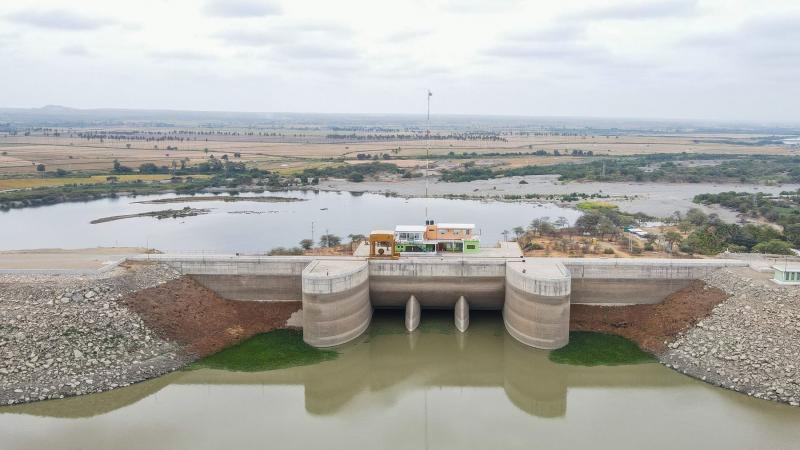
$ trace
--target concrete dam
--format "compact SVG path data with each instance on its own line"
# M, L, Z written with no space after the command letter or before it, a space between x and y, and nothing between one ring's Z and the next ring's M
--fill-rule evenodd
M368 328L375 308L405 309L406 328L412 332L424 317L424 309L453 309L456 328L463 332L469 328L469 310L502 310L505 327L510 335L524 344L541 349L556 349L568 344L570 304L628 305L656 303L712 271L726 266L748 266L745 261L720 259L622 259L443 257L405 257L398 259L371 259L359 257L284 256L224 256L170 255L141 255L131 259L157 261L171 266L227 299L242 301L302 301L303 338L308 344L318 347L336 346L355 339Z

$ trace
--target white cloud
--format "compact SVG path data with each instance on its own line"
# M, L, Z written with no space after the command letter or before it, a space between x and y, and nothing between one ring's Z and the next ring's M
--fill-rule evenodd
M75 31L94 30L117 23L111 19L103 19L87 15L79 14L69 10L59 9L24 9L15 11L6 15L6 20L14 23L27 25L40 28L47 29Z
M800 117L800 85L795 81L800 71L800 4L795 0L773 0L756 4L749 0L617 0L602 5L596 0L562 0L557 3L531 0L411 0L387 3L358 0L85 0L29 0L0 2L0 56L3 60L2 83L20 87L0 92L0 107L60 104L79 106L350 112L419 112L418 93L429 87L436 92L436 109L443 113L653 117L788 119Z
M266 0L209 0L206 6L205 10L210 16L233 18L261 17L281 14L282 11L279 5Z

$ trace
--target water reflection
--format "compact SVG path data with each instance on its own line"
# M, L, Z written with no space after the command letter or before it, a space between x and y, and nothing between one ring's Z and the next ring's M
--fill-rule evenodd
M372 326L366 335L342 348L340 358L316 365L266 372L246 373L205 370L188 371L171 374L152 381L101 394L11 407L0 411L58 417L89 417L129 405L172 384L209 385L302 385L304 389L305 408L308 413L321 416L334 415L346 409L355 397L362 393L380 393L383 400L395 403L410 389L455 387L462 388L502 388L511 404L528 414L548 418L565 416L567 409L567 395L570 387L592 386L597 387L653 386L674 387L691 382L685 377L663 377L661 367L654 363L642 366L585 368L555 364L549 361L547 352L530 348L521 344L505 332L499 312L477 311L472 314L470 328L466 333L456 333L452 323L452 313L443 311L424 311L422 324L418 330L410 334L403 329L403 314L398 311L380 311L375 314Z
M505 333L499 313L473 314L467 334L454 333L451 313L424 311L420 328L410 336L404 331L402 313L378 313L368 334L341 349L341 358L316 365L256 373L239 373L214 370L185 371L103 394L0 408L0 448L98 448L334 448L338 449L497 448L761 448L795 448L800 436L800 409L749 398L684 377L655 363L630 366L586 368L551 364L546 353L522 346Z

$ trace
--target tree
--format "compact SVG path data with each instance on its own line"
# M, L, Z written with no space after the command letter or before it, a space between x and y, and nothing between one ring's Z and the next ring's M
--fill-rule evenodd
M708 216L699 209L697 208L692 208L687 211L685 216L687 221L693 225L697 226L701 226L705 224L708 220Z
M314 242L313 240L309 239L304 239L299 242L299 245L305 250L309 250L313 248Z
M753 247L753 252L772 254L784 255L788 255L792 254L792 246L788 242L776 239L773 239L768 241L759 243Z
M122 165L119 161L115 159L113 163L113 172L116 173L127 173L132 172L132 168Z
M618 228L608 217L604 217L600 219L597 225L597 232L601 235L601 239L604 239L606 235L615 236L620 232Z
M524 228L520 226L517 226L512 229L516 237L516 240L519 241L521 237L524 233L525 232Z
M596 212L591 211L584 214L576 220L575 226L580 233L587 233L591 235L594 235L598 233L598 227L600 222L604 217Z
M541 235L551 235L555 234L556 230L556 228L552 223L547 220L544 220L540 225L539 230Z
M672 230L664 234L664 240L668 243L670 247L670 251L673 251L674 245L677 244L679 245L683 239L682 235L676 231Z
M784 233L787 239L796 246L800 247L800 223L794 223L796 224L787 225L784 229Z
M321 236L319 243L321 247L325 247L328 248L338 246L341 242L341 238L333 234L325 234Z
M40 163L36 167L36 171L42 173L42 176L44 176L44 173L46 169L45 165Z
M554 222L554 223L557 227L561 229L566 228L569 226L569 221L566 217L562 216L559 216Z
M355 243L365 241L366 237L362 234L349 234L348 237L349 238L351 243Z
M547 226L543 224L549 224L549 217L542 217L544 218L539 218L532 220L529 226L529 230L533 232L534 236L538 233L542 234L542 228Z

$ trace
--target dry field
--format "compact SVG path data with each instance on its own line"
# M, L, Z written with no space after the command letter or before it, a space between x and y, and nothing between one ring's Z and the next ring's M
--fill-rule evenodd
M30 177L22 178L0 178L0 190L11 189L20 189L55 186L61 186L71 184L94 184L107 182L107 175L96 175L88 177L70 177L48 178L34 178ZM122 182L141 181L158 181L170 179L172 175L162 174L129 174L127 175L115 175L118 181ZM195 175L194 178L203 178L208 177L207 175Z
M35 173L36 164L45 164L48 171L56 170L108 172L116 158L124 165L135 167L147 162L170 166L173 160L187 159L190 165L207 159L212 154L218 157L226 153L231 159L234 152L241 153L240 161L247 162L257 167L287 172L324 164L337 157L354 158L357 153L378 154L389 153L394 156L413 159L392 161L403 167L417 167L426 151L425 141L333 143L297 142L276 142L274 137L260 141L252 136L226 136L200 137L196 140L146 142L135 140L108 140L37 136L0 136L0 174L26 174ZM459 141L432 141L430 152L435 155L446 155L450 152L459 153L511 153L543 150L570 153L574 150L592 151L596 155L623 155L684 152L726 154L788 154L797 153L786 146L774 145L756 146L735 144L752 136L732 135L655 135L587 136L508 136L508 142ZM548 164L565 161L565 158L535 157L523 155L509 159L490 157L513 167L529 164ZM167 145L178 150L166 150Z

